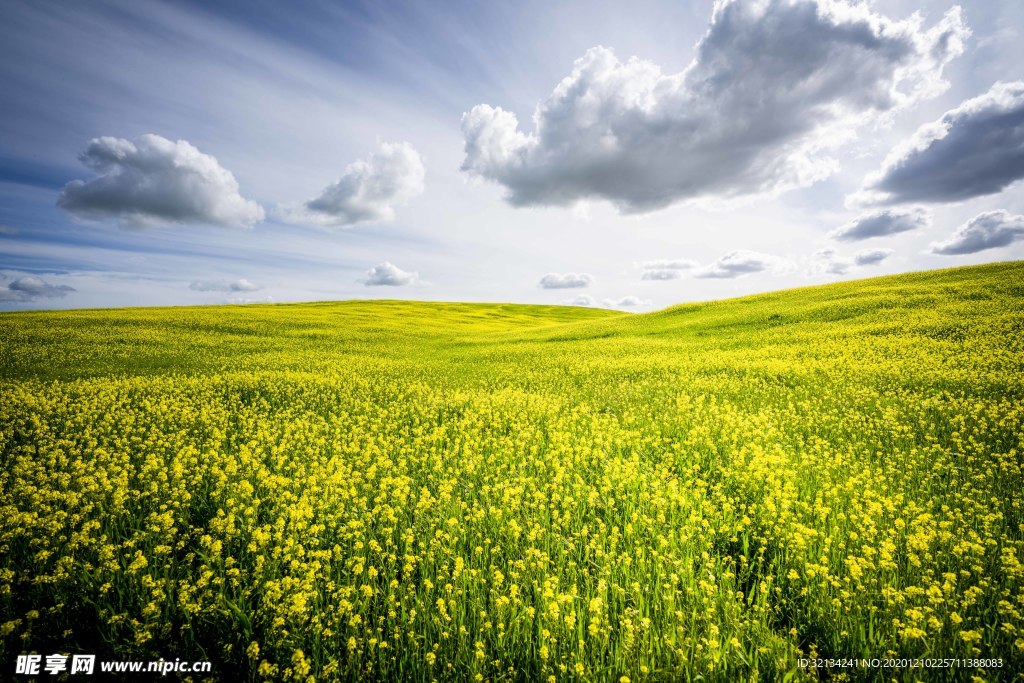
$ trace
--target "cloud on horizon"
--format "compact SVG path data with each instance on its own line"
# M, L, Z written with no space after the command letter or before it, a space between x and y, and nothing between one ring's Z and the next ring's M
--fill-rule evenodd
M581 295L574 298L563 300L563 303L567 305L578 306L594 306L596 303L595 299L589 295Z
M852 5L832 0L770 0L751 4L729 0L717 4L709 29L697 46L694 62L683 72L665 75L657 64L634 57L623 63L605 46L588 49L549 97L536 107L533 132L521 132L516 114L484 103L463 114L464 171L504 186L512 206L569 206L580 200L599 198L612 202L622 214L648 212L683 200L705 197L725 198L775 193L812 184L838 169L829 151L850 138L854 130L946 88L941 71L950 60L961 54L968 31L956 6L930 29L924 29L919 14L898 22L873 12L866 4Z
M193 291L210 292L227 292L232 293L257 291L263 288L259 285L255 284L244 278L233 280L201 280L193 281L189 286Z
M603 304L607 307L612 308L626 308L645 307L651 305L651 300L645 300L635 296L630 295L621 298L617 300L613 299L607 299L603 300Z
M123 226L139 228L191 224L205 224L232 227L249 227L264 219L264 210L259 204L240 196L238 184L232 173L222 167L215 157L201 152L185 140L172 141L155 134L147 134L133 140L111 137L94 138L79 156L79 161L99 175L89 181L75 180L65 185L58 198L57 205L80 218L91 220L115 219Z
M0 288L0 303L28 303L40 299L62 298L69 294L78 290L67 285L53 285L36 276L25 276L13 280L4 288Z

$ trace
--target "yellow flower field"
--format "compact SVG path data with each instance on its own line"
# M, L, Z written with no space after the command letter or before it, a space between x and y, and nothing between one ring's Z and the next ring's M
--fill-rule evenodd
M0 314L0 664L9 675L17 653L89 652L120 659L209 659L220 680L750 681L757 680L1020 680L1024 661L1024 262L880 278L673 308L645 315L566 307L382 301ZM1001 660L1001 666L934 669L816 669L799 663L817 658L952 658Z

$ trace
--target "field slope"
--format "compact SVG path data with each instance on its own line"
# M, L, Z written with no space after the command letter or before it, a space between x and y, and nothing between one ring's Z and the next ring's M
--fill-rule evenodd
M818 679L845 673L798 666L801 658L941 657L982 660L942 669L845 669L851 679L1014 680L1024 665L1024 262L886 277L678 307L643 315L567 307L368 301L304 304L0 314L0 665L9 673L17 653L93 652L101 659L208 659L221 680L556 680L637 681Z

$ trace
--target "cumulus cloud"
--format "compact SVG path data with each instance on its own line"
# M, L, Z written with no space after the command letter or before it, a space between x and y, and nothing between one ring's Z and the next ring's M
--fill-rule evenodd
M854 263L858 266L863 266L876 265L888 259L894 251L890 249L866 249L858 252L854 257Z
M626 296L617 300L611 299L606 299L602 302L606 307L615 308L629 308L650 306L652 302L648 300L641 299L635 296Z
M593 280L591 275L584 273L566 273L562 274L554 273L548 273L539 281L539 287L546 289L558 289L581 288L589 286Z
M838 165L829 150L851 138L852 131L944 89L943 67L962 52L967 31L957 7L927 30L918 14L899 22L873 12L867 3L851 5L841 0L725 0L717 3L710 27L697 46L694 62L682 73L664 74L656 64L634 57L623 63L606 47L593 47L575 62L573 70L535 110L533 132L521 132L516 114L481 103L461 117L465 148L463 171L504 186L511 205L569 206L582 199L603 198L625 213L649 212L681 200L704 197L725 198L782 191L811 184L835 171Z
M828 235L834 239L842 241L857 241L896 234L926 227L930 224L931 216L928 211L920 207L916 207L908 210L896 209L885 209L863 214L833 231Z
M288 209L283 213L287 220L310 222L326 226L346 227L365 222L377 222L394 219L396 206L404 204L424 191L425 168L418 152L408 143L384 143L366 159L357 160L346 166L340 178L322 191L320 195L306 202L300 210Z
M227 292L231 293L256 291L263 288L244 278L233 280L201 280L193 281L190 285L191 290L205 292Z
M724 255L715 262L697 271L695 277L703 278L728 279L765 271L771 268L777 268L781 265L781 261L778 257L747 250L735 250Z
M386 261L376 265L366 272L366 278L361 282L367 286L405 286L416 282L418 278L418 272L407 272L402 270L390 262Z
M948 239L931 245L932 253L944 255L955 255L970 254L985 250L1007 246L1024 238L1024 216L1010 214L1002 209L980 214L959 227Z
M60 193L57 205L79 217L89 219L116 219L123 225L133 227L191 224L195 223L247 227L264 219L264 211L260 205L241 196L238 184L232 173L220 166L216 158L201 152L185 140L172 141L150 133L133 140L111 137L103 137L92 139L78 160L99 175L88 181L75 180L67 184Z
M75 289L67 285L53 285L35 276L24 276L16 279L8 283L7 287L0 289L0 303L25 303L44 298L62 298L71 292L75 292Z
M593 297L586 295L581 295L574 298L564 300L563 303L574 306L592 306L596 303Z
M960 201L975 197L997 193L1024 176L1024 80L1011 83L996 83L987 93L964 102L956 108L947 112L938 120L922 126L903 144L896 147L885 159L880 170L867 177L863 191L850 197L850 203L868 203L887 204L918 201L943 203Z

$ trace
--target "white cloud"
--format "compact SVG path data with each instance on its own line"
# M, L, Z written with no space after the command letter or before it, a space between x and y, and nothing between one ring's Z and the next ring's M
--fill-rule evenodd
M593 297L586 295L581 295L574 298L564 300L563 303L574 306L593 306L596 302Z
M998 192L1024 177L1024 81L1009 83L997 83L985 94L966 101L956 108L947 112L938 120L922 126L904 143L896 147L885 159L880 170L867 177L863 191L850 197L848 202L886 204L920 201L929 202L955 202Z
M655 269L651 270L646 270L642 273L641 278L642 280L659 281L678 279L682 276L682 271L677 269Z
M53 285L36 276L25 276L13 280L4 288L0 289L0 303L26 303L41 299L64 298L68 293L77 291L68 285Z
M884 209L863 214L828 234L832 238L841 241L858 241L871 238L891 235L927 227L931 221L931 214L926 210L920 207L909 209Z
M696 261L681 258L679 259L665 259L646 261L641 264L644 271L641 276L641 280L654 281L662 281L678 279L682 277L683 271L695 268L699 265Z
M854 263L858 266L863 266L876 265L888 259L894 251L890 249L878 248L880 249L867 249L859 251L854 257Z
M697 267L699 264L695 261L688 259L662 259L660 260L647 261L642 263L642 268L647 269L674 270L687 270Z
M602 302L606 307L615 308L626 308L645 307L650 306L652 302L648 300L641 299L635 296L630 295L617 300L611 299L606 299Z
M839 256L834 249L829 248L817 251L811 258L808 268L808 274L813 276L822 274L839 275L845 275L854 265L851 260Z
M843 275L848 273L852 266L850 262L843 259L836 259L828 262L825 267L825 272L836 275Z
M515 114L482 103L461 118L466 151L462 170L505 186L510 204L568 206L584 198L604 198L627 214L654 210L684 199L774 193L810 184L836 171L837 164L828 151L849 139L852 131L946 87L941 77L944 65L963 51L963 39L970 33L962 22L959 8L951 9L939 23L926 31L918 14L899 22L874 13L867 4L851 5L840 0L723 0L717 4L710 28L698 44L694 61L684 72L665 75L657 64L634 57L623 63L606 47L590 48L534 114L534 132L521 132Z
M715 262L701 269L695 273L695 277L702 278L709 278L728 279L779 268L783 265L782 260L777 257L748 250L735 250L724 255Z
M825 274L832 275L845 275L862 267L880 264L894 252L890 249L865 249L858 252L852 257L841 256L834 249L828 248L817 251L811 258L807 267L807 274L812 276Z
M931 245L931 253L946 255L955 255L970 254L985 250L1007 246L1024 238L1024 216L1010 214L1002 209L980 214L959 227L948 239Z
M407 272L402 270L390 262L385 261L373 267L367 271L366 278L360 282L367 286L403 286L415 283L418 278L418 272Z
M233 280L201 280L193 281L190 285L190 289L197 291L208 292L233 292L231 293L256 291L263 288L244 278Z
M5 235L12 236L18 234L17 228L11 226L0 224L0 235Z
M326 226L351 226L358 223L386 221L394 219L396 206L403 204L424 192L425 169L419 153L408 143L384 143L366 159L361 159L348 164L339 179L323 190L319 196L306 202L301 209L287 209L282 213L287 220L310 222Z
M566 273L562 274L554 273L548 273L539 281L539 287L546 289L557 289L580 288L589 286L593 280L592 276L586 273Z
M195 223L247 227L265 218L261 205L240 196L238 184L232 173L220 166L216 158L203 153L185 140L172 141L149 133L133 141L121 138L103 137L93 139L79 158L82 163L100 175L88 181L76 180L68 183L60 193L57 205L84 219L116 219L123 225L133 227L191 224Z

